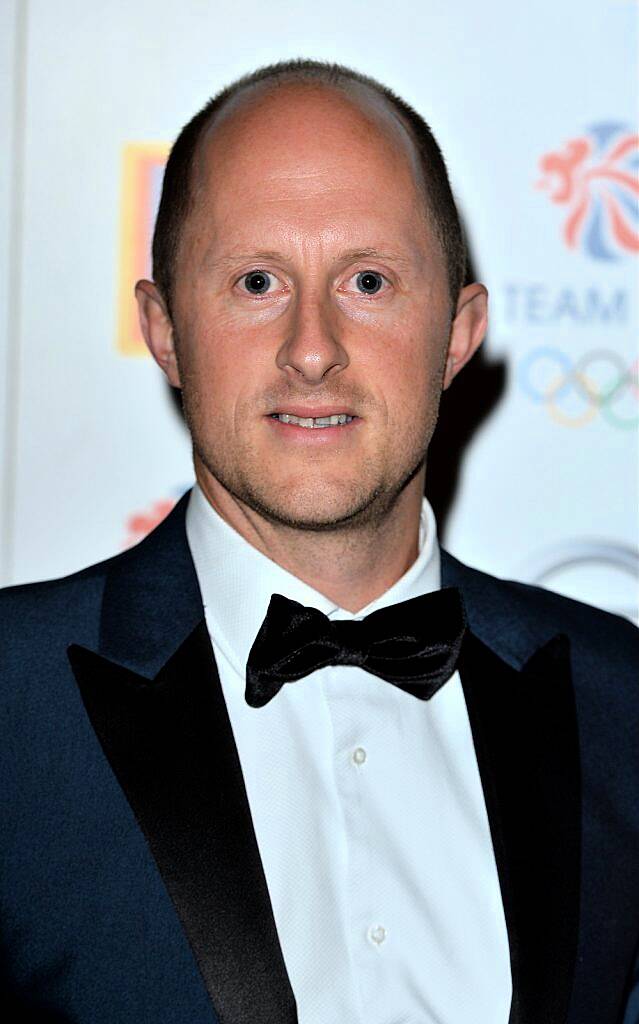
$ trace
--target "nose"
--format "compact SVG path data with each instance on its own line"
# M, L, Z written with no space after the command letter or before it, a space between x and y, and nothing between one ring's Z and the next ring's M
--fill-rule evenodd
M277 366L298 381L302 378L309 384L320 384L327 376L332 376L345 368L349 362L346 351L340 341L335 312L331 309L329 300L319 296L310 294L298 298L287 332L287 337L279 349L276 360Z

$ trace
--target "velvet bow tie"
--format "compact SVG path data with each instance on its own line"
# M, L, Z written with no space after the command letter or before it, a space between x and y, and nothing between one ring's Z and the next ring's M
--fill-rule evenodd
M354 665L380 677L423 700L430 699L455 671L467 621L459 591L449 587L375 611L361 620L332 621L323 613L276 594L272 595L267 614L249 654L246 675L246 702L253 707L262 707L288 682L297 680L327 665Z

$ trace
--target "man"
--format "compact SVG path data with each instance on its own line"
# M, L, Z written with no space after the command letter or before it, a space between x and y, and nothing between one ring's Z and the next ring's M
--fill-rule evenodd
M2 916L5 985L15 1020L253 1024L409 1024L614 1024L633 1013L632 974L639 935L639 780L636 683L631 670L637 635L629 623L557 596L474 572L438 549L433 515L423 497L427 451L442 393L480 345L486 328L487 292L481 284L465 285L462 235L439 149L420 117L389 91L345 68L297 61L262 70L226 90L184 129L168 162L154 242L154 279L136 286L142 327L151 354L183 397L198 484L139 547L69 578L5 592L3 841Z

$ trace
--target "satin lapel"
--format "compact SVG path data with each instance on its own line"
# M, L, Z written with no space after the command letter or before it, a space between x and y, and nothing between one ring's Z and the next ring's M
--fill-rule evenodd
M575 965L579 917L580 859L580 777L576 713L570 670L568 639L559 635L537 651L518 672L470 632L465 639L459 666L485 797L509 937L513 991L509 1024L562 1024L566 1020Z
M205 622L200 622L152 681L77 644L69 648L69 656L89 716L104 751L142 829L189 940L214 1007L222 1024L296 1024L295 1003L281 952L238 757Z

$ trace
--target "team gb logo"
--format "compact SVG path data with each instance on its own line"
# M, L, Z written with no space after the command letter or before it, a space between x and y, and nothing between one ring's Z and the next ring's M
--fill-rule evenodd
M547 190L553 203L566 205L566 215L562 229L563 238L568 248L579 249L595 259L609 261L617 260L626 253L639 252L639 136L620 123L606 122L593 125L584 134L565 143L562 149L545 154L539 161L543 176L537 187Z

